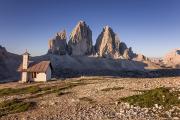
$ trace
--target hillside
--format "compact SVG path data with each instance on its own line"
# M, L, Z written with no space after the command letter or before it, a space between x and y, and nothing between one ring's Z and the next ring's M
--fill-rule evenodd
M17 71L16 71L18 67L21 62L21 56L19 55L14 54L7 51L4 47L0 46L0 82L2 82L2 80L6 79L7 82L9 78L9 81L16 80L19 78L19 75Z

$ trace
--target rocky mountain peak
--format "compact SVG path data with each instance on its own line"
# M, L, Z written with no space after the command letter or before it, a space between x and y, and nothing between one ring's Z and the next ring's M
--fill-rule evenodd
M112 31L113 32L112 28L110 26L106 25L105 27L104 25L104 29L103 27L104 31L108 32Z
M1 46L0 44L0 51L6 51L6 48Z
M61 55L65 55L67 52L67 44L66 39L67 39L66 35L66 31L64 30L62 31L57 33L55 37L52 39L50 39L48 44L49 48L48 53Z
M96 41L95 46L93 46L92 39L92 32L88 25L87 25L85 21L80 20L72 31L67 45L66 41L67 37L66 35L66 31L64 30L60 32L58 32L54 38L49 40L49 49L48 53L61 55L65 55L67 53L70 55L75 56L94 55L101 57L117 59L118 58L128 59L132 59L134 56L134 54L131 48L128 48L124 42L120 42L120 40L118 36L113 30L110 26L107 25L103 27L102 31L98 37Z
M67 39L66 32L65 30L62 31L57 33L56 38L60 38L58 39L61 40Z
M119 38L115 36L117 36L114 32L111 27L107 26L105 26L102 31L100 35L98 37L96 41L96 46L95 44L96 50L97 52L100 57L105 57L118 58L119 56L119 46L120 40L116 38Z
M115 34L113 30L110 26L106 25L105 27L104 25L103 32L106 33Z
M82 20L80 20L77 25L78 26L82 25L83 26L87 25L86 24L86 22Z
M110 28L107 24L105 27L104 25L104 30L109 30Z
M75 28L73 30L71 34L70 35L70 39L68 43L69 50L71 55L84 55L91 54L92 52L92 32L88 25L83 21L79 21Z

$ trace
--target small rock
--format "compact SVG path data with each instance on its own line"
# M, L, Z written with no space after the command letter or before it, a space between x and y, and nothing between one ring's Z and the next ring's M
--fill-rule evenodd
M125 106L128 110L130 107L129 103L125 103Z
M119 103L119 101L117 101L116 100L115 105L118 105Z
M179 95L178 100L180 100L180 96Z
M146 108L144 112L144 113L148 113L150 111Z
M157 108L159 108L158 104L154 104L155 108L159 109Z
M165 114L169 117L171 117L171 113L168 111L166 111Z
M173 117L173 120L179 120L180 118L178 117Z

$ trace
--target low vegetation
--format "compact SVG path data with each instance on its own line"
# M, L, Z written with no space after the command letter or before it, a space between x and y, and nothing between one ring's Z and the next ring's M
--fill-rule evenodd
M37 86L29 86L31 87L19 88L16 89L12 88L5 88L0 90L0 96L16 95L22 94L26 94L33 93L31 94L36 93L42 90Z
M23 112L28 110L34 107L35 105L35 103L33 102L24 102L20 100L14 99L15 100L10 100L1 102L0 105L0 117L4 116L4 115L16 113Z
M24 98L20 100L17 99L4 101L0 103L0 117L6 115L21 112L27 111L28 110L34 106L35 106L35 103L33 102L25 102L24 103L25 99L30 99L39 97L44 95L53 93L57 93L58 96L60 96L71 93L72 92L68 92L64 91L67 90L77 86L84 85L88 84L89 83L77 82L70 82L66 83L61 86L56 85L56 86L41 87L37 86L33 86L21 88L5 88L0 90L0 96L21 95L19 94L31 94L33 95Z
M58 86L59 85L54 86L42 87L37 86L33 86L21 88L8 88L0 89L0 96L8 96L13 95L28 94L38 94L43 95L52 93L56 93L63 90L68 89L70 89L77 86L84 85L88 84L89 83L79 82L70 82L66 83L62 84L64 85Z
M117 90L121 90L125 88L123 87L115 87L111 88L105 88L100 91L108 91Z
M162 88L157 88L152 90L144 91L143 90L143 94L139 95L134 95L129 97L123 98L120 99L120 101L128 102L129 103L133 105L136 105L142 107L152 107L156 104L157 104L164 107L165 108L169 108L174 105L180 105L180 101L179 96L180 96L180 92L176 91L170 91L170 89L169 88L165 88L161 87Z

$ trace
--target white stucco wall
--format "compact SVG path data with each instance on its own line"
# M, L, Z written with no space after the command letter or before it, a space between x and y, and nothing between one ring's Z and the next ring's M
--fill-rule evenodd
M22 72L22 76L21 76L22 78L22 82L27 82L28 78L28 73L26 72Z
M23 55L23 67L21 68L26 69L28 68L28 62L29 56L27 55Z
M29 73L29 80L34 82L38 81L36 82L45 81L46 81L46 74L44 73L38 73L36 74L36 78L32 78L32 73Z
M42 73L44 72L38 73L36 74L36 78L32 78L32 73L29 73L29 79L30 81L39 82L44 82L48 80L51 80L51 69L49 66L46 72L47 73Z
M46 73L38 73L36 78L34 78L34 81L47 81L46 77Z

